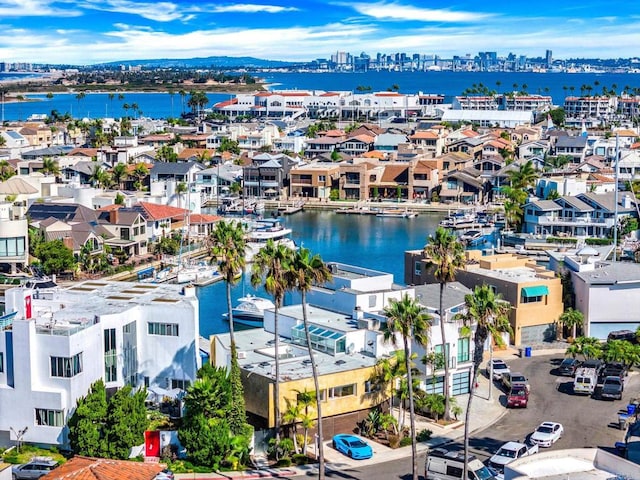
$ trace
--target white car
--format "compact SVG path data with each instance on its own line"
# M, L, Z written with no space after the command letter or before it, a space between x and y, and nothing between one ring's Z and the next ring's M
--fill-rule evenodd
M487 377L489 377L491 368L491 362L493 363L493 380L497 381L501 381L503 373L510 373L510 368L504 361L500 359L494 359L487 363L486 371L487 373Z
M544 422L539 425L533 433L530 438L531 443L536 444L540 447L549 447L561 438L564 432L562 424L554 422Z

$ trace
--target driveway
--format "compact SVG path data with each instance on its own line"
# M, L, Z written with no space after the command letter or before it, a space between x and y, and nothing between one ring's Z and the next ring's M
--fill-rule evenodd
M626 409L626 405L635 393L639 391L640 377L635 371L628 376L622 401L603 401L587 396L573 395L572 390L573 378L560 376L555 373L555 368L564 357L560 355L537 356L526 358L505 358L512 371L523 373L529 380L531 391L528 407L524 409L510 409L509 413L489 428L475 434L470 440L470 445L478 456L490 456L506 441L526 439L542 421L553 421L561 423L564 427L564 435L551 449L558 449L592 447L600 447L613 451L614 442L623 440L624 434L618 427L618 413ZM493 395L499 395L501 404L506 404L506 395L496 383Z

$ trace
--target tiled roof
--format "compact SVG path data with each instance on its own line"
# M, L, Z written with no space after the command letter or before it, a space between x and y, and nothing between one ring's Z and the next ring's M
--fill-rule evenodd
M381 179L381 183L388 183L407 182L408 176L408 165L388 165L384 167L384 172Z
M133 480L153 480L158 473L164 468L164 465L157 463L147 463L107 459L86 457L82 456L75 456L65 463L52 471L41 478L41 480L118 480L122 479Z
M188 211L185 209L166 205L162 205L145 202L140 202L133 206L135 209L139 209L145 219L158 220L175 218L178 219L183 219L186 215Z
M416 131L416 132L408 138L413 139L437 139L438 137L439 136L435 133L430 131Z
M204 214L191 214L189 217L189 224L208 224L216 222L222 218L220 216Z

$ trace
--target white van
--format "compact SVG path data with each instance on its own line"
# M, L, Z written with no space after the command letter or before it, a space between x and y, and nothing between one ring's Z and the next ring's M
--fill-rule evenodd
M574 380L573 391L576 394L592 395L597 385L598 378L598 374L595 368L584 368L582 367L577 369Z
M450 451L444 448L435 448L430 450L427 456L425 466L425 478L429 480L463 480L464 458L464 451ZM486 466L481 463L474 455L468 455L468 471L469 479L478 480L495 480L496 478Z

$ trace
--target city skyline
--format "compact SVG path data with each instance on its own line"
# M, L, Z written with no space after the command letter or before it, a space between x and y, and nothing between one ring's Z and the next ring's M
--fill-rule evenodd
M334 1L254 0L249 3L205 3L194 1L143 2L124 0L0 0L0 25L4 32L0 44L0 61L81 65L115 61L167 58L186 58L216 56L249 56L263 59L306 62L319 58L328 58L337 51L358 55L363 51L374 57L376 53L392 54L398 52L445 56L475 54L479 51L497 51L501 57L511 53L542 58L547 50L552 50L555 58L627 58L636 56L635 45L640 44L640 4L619 1L585 0L578 5L565 5L543 0L533 7L515 2L498 1L481 4L467 0L459 0L454 6L438 0L425 9L416 1L362 3Z

